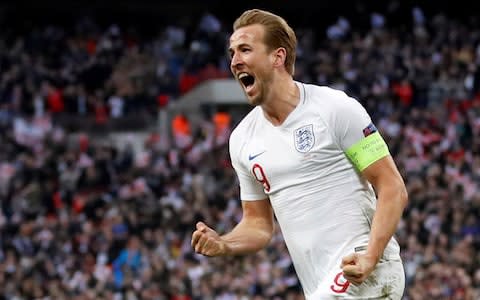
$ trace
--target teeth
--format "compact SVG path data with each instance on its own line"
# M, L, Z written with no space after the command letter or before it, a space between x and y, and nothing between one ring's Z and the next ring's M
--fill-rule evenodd
M240 73L238 76L239 79L241 79L247 76L250 76L246 73Z

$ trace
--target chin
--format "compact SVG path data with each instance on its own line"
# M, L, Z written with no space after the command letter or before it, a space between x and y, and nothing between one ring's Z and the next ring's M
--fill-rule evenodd
M253 106L256 106L262 104L263 101L261 100L264 98L260 97L261 96L257 94L251 95L247 95L249 94L245 93L246 96L249 104Z
M257 106L262 104L262 103L261 99L255 98L248 98L248 103L253 106Z
M247 100L247 103L250 105L254 106L258 105L258 99L255 97L253 97L249 96L245 91L245 96Z

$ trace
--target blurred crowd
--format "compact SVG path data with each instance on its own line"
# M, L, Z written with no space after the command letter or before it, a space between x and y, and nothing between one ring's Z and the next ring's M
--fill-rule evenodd
M35 28L28 34L17 35L6 30L0 37L0 299L121 299L184 300L303 299L293 267L279 230L267 248L254 255L230 258L207 258L194 254L190 246L190 235L197 221L201 220L225 233L242 217L237 180L228 156L228 136L235 123L225 112L205 116L193 126L186 115L173 116L169 134L151 131L140 151L129 142L121 146L89 132L73 131L60 121L66 115L77 115L99 124L127 115L154 115L204 79L228 77L228 62L224 48L230 27L211 14L204 14L192 34L180 25L167 26L151 38L145 38L133 29L114 24L103 29L90 19L81 19L72 30L49 26ZM368 30L357 30L342 16L321 35L318 28L297 28L299 42L296 78L306 82L329 85L344 90L364 104L385 138L407 184L410 201L396 236L402 248L407 280L405 299L480 299L480 29L477 18L459 21L440 15L426 16L420 8L413 8L410 20L403 26L388 26L388 15L372 14Z
M157 108L166 106L169 101L187 92L199 83L208 79L228 77L228 63L224 48L226 32L222 28L220 22L210 14L205 14L193 25L197 29L192 32L179 25L166 26L153 35L146 36L134 28L130 27L123 29L115 23L104 28L88 17L82 17L71 26L57 26L53 25L35 26L26 32L7 28L0 33L0 111L4 119L19 113L36 116L42 116L46 113L53 115L57 122L62 121L67 128L84 129L85 121L100 125L129 116L156 117ZM71 124L73 119L80 122Z

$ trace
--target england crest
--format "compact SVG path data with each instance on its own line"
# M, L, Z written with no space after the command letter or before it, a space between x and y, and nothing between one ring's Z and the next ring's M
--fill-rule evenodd
M313 126L314 125L310 124L299 128L294 131L294 136L295 146L296 150L302 153L305 153L311 150L315 143L315 138L313 130Z

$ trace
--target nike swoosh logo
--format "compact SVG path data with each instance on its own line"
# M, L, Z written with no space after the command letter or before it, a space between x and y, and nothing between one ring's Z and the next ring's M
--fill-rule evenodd
M250 161L254 159L262 154L266 152L266 150L263 151L254 155L252 155L250 154L248 158L249 158Z

